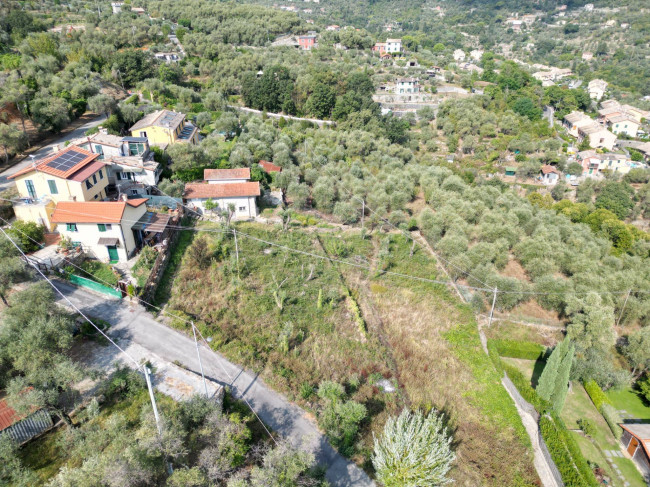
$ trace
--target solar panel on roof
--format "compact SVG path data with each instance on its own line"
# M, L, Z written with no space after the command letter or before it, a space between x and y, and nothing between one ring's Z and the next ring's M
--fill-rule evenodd
M78 152L74 151L70 151L60 155L51 161L47 163L47 166L53 169L65 172L71 169L76 165L82 161L87 157L85 154Z

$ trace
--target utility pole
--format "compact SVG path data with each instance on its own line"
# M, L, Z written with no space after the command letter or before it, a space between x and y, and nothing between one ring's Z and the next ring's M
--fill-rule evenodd
M498 291L497 287L495 287L493 293L494 291L494 294L491 308L490 312L489 317L488 327L491 327L491 324L493 319L493 315L495 307Z
M144 373L151 401L157 428L159 435L162 435L162 427L160 422L160 418L158 412L155 398L150 377L150 369L145 365L141 368L143 368Z
M616 322L616 326L618 326L622 317L627 303L630 296L632 289L628 290L625 300L618 318Z
M239 258L238 243L236 230L237 229L233 228L233 232L235 245L236 249L236 261L238 277L240 272L239 269Z
M205 393L207 399L209 395L208 393L207 384L205 378L200 354L199 345L197 338L196 329L194 322L192 320L191 324L194 337L197 354L201 374L204 386L204 389Z
M365 207L365 200L366 199L362 198L362 205L361 222L361 226L362 230L364 229L364 225Z

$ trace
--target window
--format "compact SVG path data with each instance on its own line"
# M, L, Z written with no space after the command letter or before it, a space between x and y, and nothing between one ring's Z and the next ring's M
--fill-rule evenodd
M85 184L87 189L91 189L93 186L89 179L87 180L86 180Z
M138 191L135 189L131 189L130 191L131 195L138 195Z
M94 197L95 200L98 199L99 195L97 193Z
M140 137L145 137L145 138L147 137L147 133L145 131L141 131L140 133Z
M97 183L97 179L96 175L94 175L92 176L93 182L93 184L96 184Z
M104 175L103 177L103 171L100 169L98 172L98 173L100 180L103 179Z
M113 230L112 229L112 224L105 224L105 227L107 231Z
M58 189L55 180L48 180L47 183L48 181L49 190L51 194L58 194Z
M31 198L36 198L36 194L35 189L33 182L34 181L28 180L25 181L25 182L28 193Z
M103 148L101 145L95 145L95 150L98 155L99 153L99 160L103 160L104 159L104 155Z
M104 224L97 224L99 233L100 232L106 232L106 225Z
M246 211L246 207L244 206L240 206L239 209L239 211Z
M143 154L145 151L145 144L141 143L137 143L131 142L129 144L129 154L133 156Z
M76 223L67 223L66 226L66 230L70 232L76 232L78 231Z

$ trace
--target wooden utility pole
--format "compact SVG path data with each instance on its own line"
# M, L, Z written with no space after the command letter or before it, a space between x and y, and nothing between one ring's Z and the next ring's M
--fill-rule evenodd
M618 326L622 317L627 303L630 296L632 290L630 289L629 289L626 296L625 300L620 313L616 322L616 326Z
M199 345L197 338L196 329L195 325L193 321L191 321L192 328L197 354L199 365L204 387L205 395L207 399L209 396L207 385L205 378L200 354Z
M239 277L239 258L238 243L236 229L233 228L233 232L235 245L236 249L236 261L238 277Z

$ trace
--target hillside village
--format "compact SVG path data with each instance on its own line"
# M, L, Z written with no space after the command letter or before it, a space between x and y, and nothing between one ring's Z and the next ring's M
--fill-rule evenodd
M642 487L650 484L650 118L648 27L650 12L641 1L522 5L515 1L383 2L328 0L173 3L167 0L23 3L12 0L0 7L0 274L0 485L275 486L511 486Z

